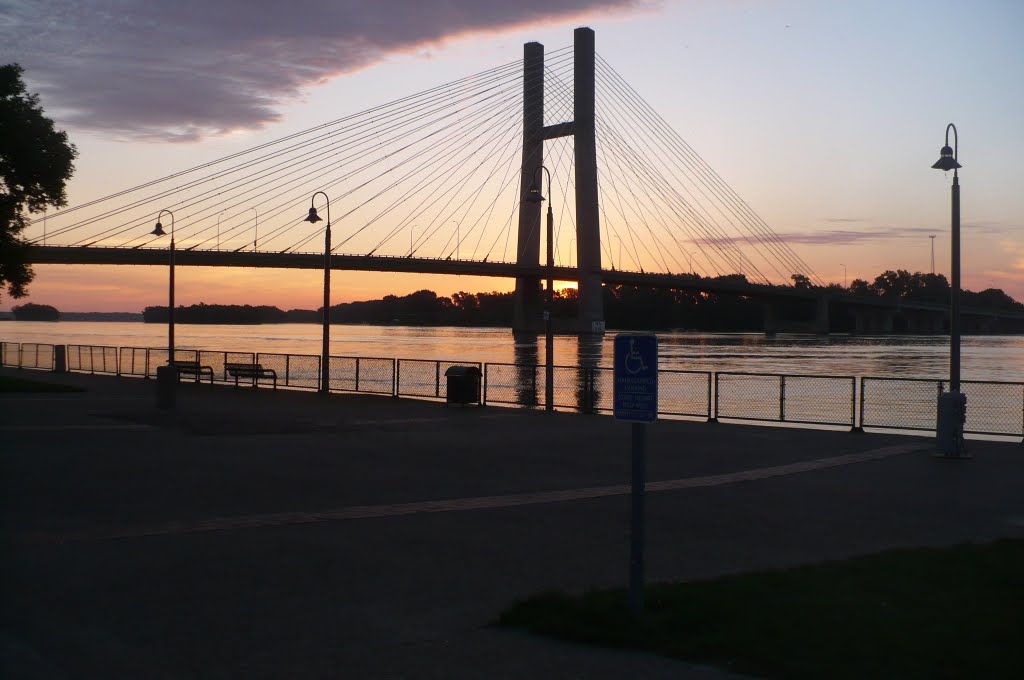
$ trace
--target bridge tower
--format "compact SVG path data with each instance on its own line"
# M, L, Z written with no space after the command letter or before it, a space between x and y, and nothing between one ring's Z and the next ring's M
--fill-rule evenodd
M544 126L544 46L535 42L524 44L523 111L523 140L517 262L521 266L535 268L538 273L516 277L513 332L539 332L543 329L542 313L540 243L542 209L540 204L523 201L543 162L544 140L568 136L574 137L575 172L576 238L579 294L578 301L577 332L583 334L603 334L604 327L597 175L595 110L595 39L593 29L582 27L574 30L574 121Z

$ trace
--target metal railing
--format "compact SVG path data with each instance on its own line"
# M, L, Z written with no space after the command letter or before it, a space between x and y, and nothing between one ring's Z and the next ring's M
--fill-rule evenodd
M119 374L118 348L109 346L74 345L68 344L66 348L66 364L67 370L72 371L95 373Z
M484 365L479 362L465 362L442 360L399 359L395 361L395 385L394 396L406 396L433 399L447 399L447 382L443 379L448 368L455 366L474 366L482 371Z
M714 374L714 417L741 420L786 422L804 424L829 425L854 427L856 423L856 377L847 377L719 372Z
M55 367L55 344L1 342L0 347L0 365L7 367L39 369L52 371Z
M349 392L358 392L396 396L397 359L383 358L341 356L331 356L329 369L330 373L330 391Z
M948 381L936 379L890 378L872 376L861 378L860 422L862 427L932 431L936 426L936 404L938 395L948 390ZM968 408L964 432L975 434L1024 436L1024 382L961 381L961 390L967 397Z
M937 395L948 389L948 381L938 379L797 375L783 374L665 370L659 372L659 415L897 430L934 431L936 423ZM474 366L482 371L481 403L544 408L545 374L543 365L343 356L330 357L330 391L443 400L447 398L446 370L453 366ZM969 399L965 433L1024 437L1024 382L963 381L960 388ZM310 390L320 389L320 356L314 355L175 349L175 359L212 367L214 382L231 383L226 364L257 363L276 372L279 386ZM168 360L166 348L66 345L67 370L149 378ZM553 408L591 413L613 410L613 370L606 367L554 366ZM0 342L0 366L55 370L55 344Z

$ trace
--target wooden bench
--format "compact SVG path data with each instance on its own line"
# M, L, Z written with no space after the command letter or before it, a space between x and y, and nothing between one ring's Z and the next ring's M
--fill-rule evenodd
M201 365L197 362L181 361L176 361L171 364L176 370L179 382L183 374L184 375L194 376L195 382L199 382L203 376L208 377L210 383L213 384L213 369L209 366Z
M252 386L256 387L260 379L273 379L273 387L276 391L277 381L276 370L264 367L260 364L256 363L224 363L225 373L235 378L235 386L237 389L240 378L247 378L252 380Z

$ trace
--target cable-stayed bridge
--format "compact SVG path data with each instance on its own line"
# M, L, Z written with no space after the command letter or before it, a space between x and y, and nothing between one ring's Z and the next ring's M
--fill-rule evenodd
M573 46L547 52L537 42L524 45L524 58L151 181L36 219L29 228L33 262L75 264L164 264L169 240L150 233L159 212L173 232L177 265L306 268L324 268L323 226L305 221L311 198L333 231L330 268L516 278L516 331L541 328L542 241L548 245L540 202L526 200L538 188L552 210L552 273L555 280L579 282L579 332L603 332L602 283L645 285L762 296L767 301L787 296L819 301L822 291L789 286L792 274L803 274L812 285L825 286L812 269L595 51L593 30L576 29Z

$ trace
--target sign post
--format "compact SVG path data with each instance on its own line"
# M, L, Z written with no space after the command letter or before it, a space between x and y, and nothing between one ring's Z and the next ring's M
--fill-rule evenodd
M631 422L632 434L631 467L632 471L631 490L629 596L631 609L637 614L643 613L644 603L645 482L646 426L657 419L658 403L658 350L657 339L655 335L619 334L614 337L614 415L617 420Z

